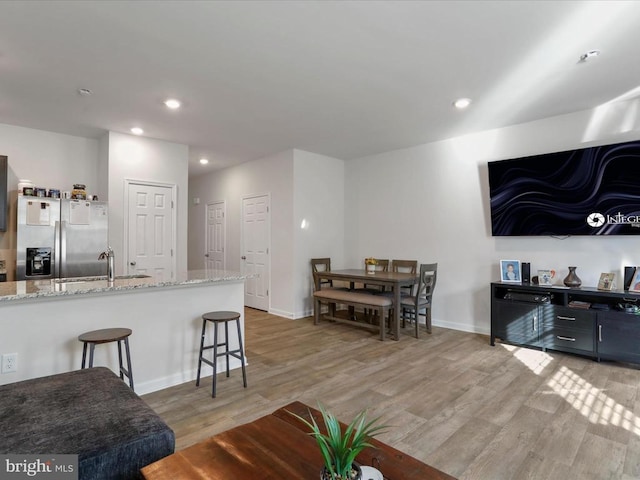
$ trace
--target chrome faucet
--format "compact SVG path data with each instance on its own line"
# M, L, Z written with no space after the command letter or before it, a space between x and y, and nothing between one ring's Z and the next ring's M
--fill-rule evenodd
M108 269L107 275L109 283L115 281L115 254L112 248L108 246L107 250L99 254L98 260L107 259Z

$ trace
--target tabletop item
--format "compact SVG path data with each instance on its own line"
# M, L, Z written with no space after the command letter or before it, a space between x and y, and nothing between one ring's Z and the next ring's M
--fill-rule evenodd
M575 288L580 287L582 283L581 279L578 276L575 271L577 267L573 266L568 266L569 272L563 281L564 285Z
M375 257L369 257L365 259L365 266L367 273L374 273L376 270L376 266L378 263Z
M317 422L314 417L309 420L296 414L291 413L309 428L310 434L316 441L323 458L324 464L321 473L321 480L333 480L355 478L362 478L360 465L355 462L356 456L369 445L369 441L375 436L386 431L388 425L378 425L378 418L366 422L367 409L361 410L353 419L346 429L342 428L341 423L334 414L330 413L325 407L319 404L320 411L322 415L322 422Z
M145 467L141 470L145 480L218 480L262 478L308 480L318 480L321 458L316 442L308 433L308 427L301 421L294 417L293 413L308 419L313 418L321 422L321 412L300 402L293 402L268 415L218 434ZM370 442L374 448L365 448L355 460L361 465L375 465L390 480L456 480L449 475L373 438Z

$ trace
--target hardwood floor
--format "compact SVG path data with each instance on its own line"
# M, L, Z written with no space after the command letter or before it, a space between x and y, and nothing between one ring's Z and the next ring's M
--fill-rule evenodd
M175 431L178 450L217 433L269 413L296 399L314 406L320 401L347 423L360 409L369 408L372 416L382 415L384 422L394 427L379 439L460 479L619 479L628 480L640 478L640 370L630 365L602 362L554 352L543 352L499 344L491 348L487 336L434 327L432 336L421 330L421 339L415 339L409 326L399 341L379 342L374 332L326 322L314 327L312 319L290 320L247 308L245 314L248 389L243 389L241 371L232 371L229 379L219 374L216 400L211 398L211 376L205 377L198 389L193 381L142 397Z

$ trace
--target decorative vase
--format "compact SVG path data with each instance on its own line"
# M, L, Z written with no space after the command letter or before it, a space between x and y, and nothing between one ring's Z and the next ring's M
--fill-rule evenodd
M573 266L568 266L569 271L568 275L564 278L563 282L565 286L569 287L573 287L576 288L581 286L581 279L576 275L575 271L577 267Z
M375 268L376 266L372 264L367 264L366 267L366 271L368 274L372 274L375 273Z
M352 463L351 476L347 479L341 479L344 480L362 480L362 472L360 466L356 463ZM320 480L334 480L331 475L326 466L323 467L320 473Z

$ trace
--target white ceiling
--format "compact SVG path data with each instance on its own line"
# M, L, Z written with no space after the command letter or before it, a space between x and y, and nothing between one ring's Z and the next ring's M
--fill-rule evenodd
M134 124L144 128L146 136L190 145L190 174L198 174L296 147L345 160L474 132L591 108L625 96L640 95L640 2L457 1L164 1L0 1L0 122L87 137L100 137L106 131L128 132ZM466 112L452 109L452 100L464 96L475 100ZM180 111L168 111L162 101L171 96L183 101ZM603 54L589 62L578 62L580 54L598 48ZM196 164L201 155L212 160L207 168ZM81 97L78 88L92 89L93 96Z

